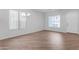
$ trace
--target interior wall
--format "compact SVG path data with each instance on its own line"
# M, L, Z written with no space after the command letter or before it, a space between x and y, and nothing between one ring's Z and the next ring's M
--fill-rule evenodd
M46 18L45 25L45 29L48 30L56 31L63 32L68 32L75 33L79 33L79 26L78 28L79 24L79 10L75 10L71 9L73 10L62 10L51 12L46 13L46 17L44 18ZM55 16L56 15L60 15L61 20L60 18L61 25L60 23L61 27L59 28L49 28L48 25L48 16Z
M31 16L27 17L29 16L25 17L28 18L25 20L27 20L26 24L26 28L23 30L20 29L16 30L9 30L9 10L7 9L0 9L0 39L3 39L16 36L22 35L35 32L43 30L49 30L62 32L66 32L79 33L79 26L78 28L79 24L79 10L62 10L51 12L46 13L42 13L37 11L26 9L28 10L16 10L18 11L22 11L26 13L29 13L27 12L31 13ZM55 16L56 15L60 15L61 19L60 23L61 22L60 26L61 24L61 27L59 28L49 28L48 25L48 16Z
M44 17L43 13L34 11L32 10L27 9L29 10L18 10L16 11L21 11L27 13L29 13L27 12L31 13L31 16L27 16L26 19L27 20L26 23L26 27L23 31L23 29L13 30L9 30L9 10L6 9L2 10L4 9L0 9L0 39L3 39L16 36L21 35L22 35L35 32L43 30L44 26L44 19L43 15Z

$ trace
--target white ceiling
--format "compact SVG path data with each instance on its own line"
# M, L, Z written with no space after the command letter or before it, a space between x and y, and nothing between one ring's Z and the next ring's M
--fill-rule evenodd
M35 9L35 11L43 12L47 12L56 11L59 9Z

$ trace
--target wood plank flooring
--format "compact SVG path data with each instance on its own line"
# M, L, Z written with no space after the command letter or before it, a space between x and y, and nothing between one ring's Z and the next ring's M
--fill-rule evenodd
M64 33L55 32L49 31L43 30L45 31L42 31L30 34L20 36L13 38L6 39L4 40L0 40L0 49L3 50L79 50L79 35L78 34Z

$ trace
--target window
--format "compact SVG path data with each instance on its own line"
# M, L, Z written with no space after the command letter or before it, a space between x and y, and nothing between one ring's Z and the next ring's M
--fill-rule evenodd
M14 30L18 29L18 11L14 10L9 10L9 28L10 30Z
M26 17L32 15L29 13L26 14L25 12L23 12L15 10L9 10L9 29L11 30L24 29L26 28Z
M25 29L26 27L26 13L24 12L20 12L20 27L21 29Z
M56 15L58 16L49 16L48 19L48 27L59 28L60 28L60 15Z

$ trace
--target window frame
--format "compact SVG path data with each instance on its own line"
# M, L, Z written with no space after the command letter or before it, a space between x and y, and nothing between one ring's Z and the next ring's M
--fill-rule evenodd
M60 24L60 15L55 15L57 16L48 16L48 27L55 28L60 28L61 27ZM57 19L58 16L58 21ZM50 23L51 23L51 24L50 25Z
M19 21L19 17L18 19L19 15L19 14L17 10L9 10L9 30L18 30L19 26L18 27ZM16 19L16 20L15 21L15 19Z

